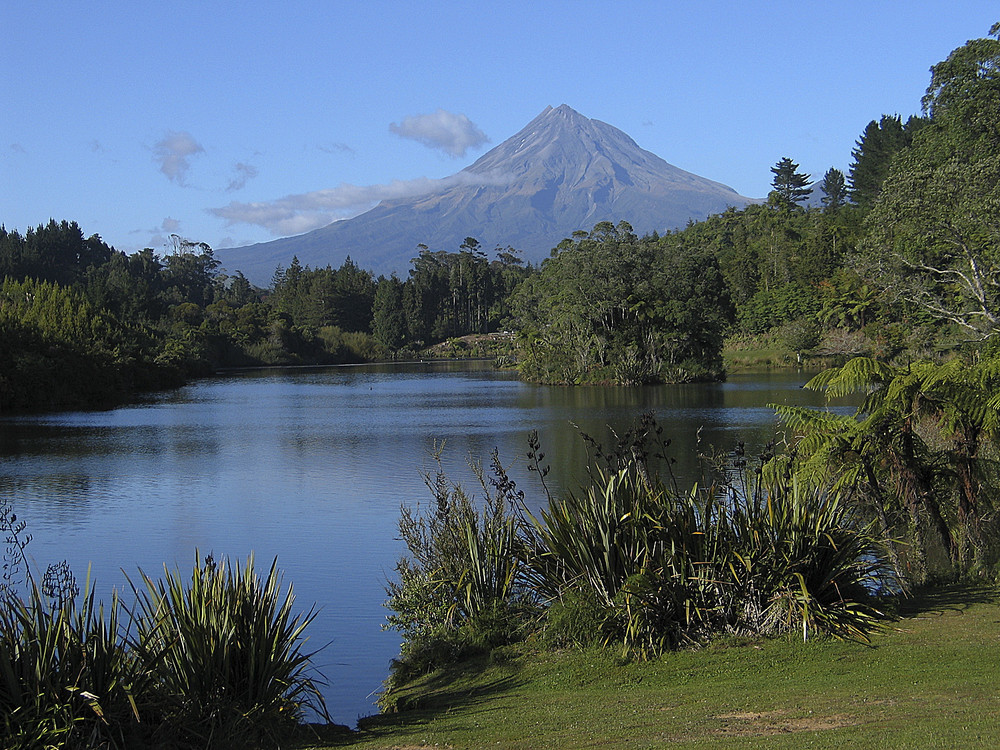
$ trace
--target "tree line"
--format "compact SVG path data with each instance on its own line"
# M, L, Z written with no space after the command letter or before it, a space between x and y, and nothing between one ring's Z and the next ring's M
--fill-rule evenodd
M267 290L253 287L241 273L224 274L209 245L174 236L162 256L149 249L127 256L69 221L53 221L22 234L0 227L0 277L6 278L0 310L0 345L8 366L0 378L0 408L59 407L74 403L66 388L34 389L32 371L56 371L61 356L90 357L110 392L169 383L226 366L358 362L416 352L432 344L474 333L516 331L515 346L507 356L529 380L559 383L607 382L624 384L716 378L723 373L721 353L724 341L785 347L796 354L910 359L943 351L973 351L990 344L1000 316L997 311L1000 162L999 158L996 28L989 38L971 41L934 68L920 118L883 115L867 124L857 141L847 174L833 167L815 183L790 157L782 157L771 170L773 189L766 201L727 211L677 231L637 237L627 222L601 222L564 240L538 268L524 262L516 249L498 247L489 255L471 235L455 251L417 246L407 277L376 277L348 258L339 268L311 268L294 259L287 268L278 267ZM99 316L112 331L103 341L77 337L52 314L48 328L39 326L45 310L29 311L18 294L38 305L73 307L75 316ZM56 287L34 297L15 285L31 282Z
M22 234L0 227L0 355L0 410L39 410L105 405L144 390L171 386L225 367L363 362L389 358L410 349L468 333L494 331L509 323L508 299L520 280L533 271L512 248L497 249L497 258L489 261L476 240L469 237L456 253L420 247L408 279L375 277L348 258L340 267L311 268L294 259L288 267L277 267L268 289L255 288L240 272L224 273L210 246L173 235L163 255L149 248L130 255L113 249L97 235L86 237L76 222L51 220ZM72 376L86 371L86 379Z

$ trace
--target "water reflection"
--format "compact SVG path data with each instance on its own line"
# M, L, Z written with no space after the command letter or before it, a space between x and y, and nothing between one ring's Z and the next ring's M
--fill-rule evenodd
M700 427L701 449L711 445L725 452L744 439L753 451L776 437L776 421L767 403L822 404L820 397L799 388L806 377L787 373L735 377L723 384L624 389L536 387L479 365L425 364L246 373L201 381L147 404L108 411L0 420L0 493L13 501L35 537L29 550L41 564L67 559L82 580L89 565L103 590L126 585L124 575L140 567L155 576L163 564L189 569L197 552L243 558L252 550L263 568L276 556L304 607L316 601L322 609L311 631L314 646L331 643L318 658L331 683L326 694L336 720L349 723L374 710L369 694L378 688L399 645L395 634L382 632L384 583L401 551L395 528L399 505L428 502L420 471L432 469L431 451L446 442L443 460L451 476L470 480L469 456L485 461L495 447L534 505L542 495L525 465L526 435L536 428L552 470L548 483L555 488L574 487L586 454L576 428L607 441L610 427L621 432L643 411L654 410L669 437L683 477L698 477L695 437Z

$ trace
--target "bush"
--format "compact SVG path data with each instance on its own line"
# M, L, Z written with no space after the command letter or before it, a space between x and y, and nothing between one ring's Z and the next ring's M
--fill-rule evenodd
M386 706L398 684L479 650L489 650L539 627L526 605L545 605L540 632L543 642L555 647L585 647L596 642L621 645L627 657L646 658L726 632L758 636L789 632L865 640L885 616L873 605L872 593L883 577L891 577L882 538L836 494L802 487L793 481L782 460L764 457L752 466L739 452L723 467L720 483L680 491L669 472L668 443L649 414L608 449L585 435L592 455L583 489L556 498L546 490L547 503L534 515L495 457L491 487L479 476L487 499L481 514L461 487L451 484L441 472L428 481L437 501L433 513L417 517L404 508L399 528L412 556L398 564L399 581L389 584L390 625L405 635L400 657L387 684ZM529 462L544 483L543 455L534 437L530 442Z
M291 586L282 596L280 578L274 563L263 582L254 572L252 556L242 569L208 559L196 567L187 586L177 572L165 571L166 580L155 582L140 572L144 588L132 612L113 594L109 608L97 601L89 582L82 595L66 562L49 567L39 585L23 554L30 537L8 504L0 504L0 530L6 541L0 590L0 744L5 750L45 748L224 747L278 747L308 709L327 715L307 654L302 652L303 632L315 614L293 615Z
M164 569L164 579L156 582L140 571L143 587L137 594L135 649L139 658L155 675L154 708L162 718L162 731L198 746L226 747L273 746L301 720L306 707L326 715L324 702L310 664L311 654L302 652L303 632L316 615L313 609L303 615L293 615L294 596L290 587L283 593L275 561L263 581L256 575L252 554L242 568L208 557L202 565L196 564L186 587L179 572Z
M765 635L798 630L806 637L815 632L865 640L883 617L870 601L872 584L888 572L884 545L871 523L861 522L838 496L806 490L782 475L772 479L737 466L730 485L680 493L665 486L639 457L618 468L595 471L585 493L550 499L547 508L534 519L526 560L534 587L549 601L588 601L603 609L603 615L588 613L592 621L599 622L606 641L620 640L629 655L644 657L721 632ZM565 608L549 610L549 617L565 618Z
M482 510L462 487L449 481L438 463L437 474L424 476L435 502L429 512L421 515L403 506L398 528L410 554L396 564L398 580L387 582L387 607L392 611L384 627L398 630L403 636L400 657L394 661L381 705L392 706L391 690L416 675L433 671L474 653L481 653L520 639L523 628L532 611L532 603L522 584L517 523L499 480L505 476L494 453L495 481L491 487L480 466L473 466L483 493Z

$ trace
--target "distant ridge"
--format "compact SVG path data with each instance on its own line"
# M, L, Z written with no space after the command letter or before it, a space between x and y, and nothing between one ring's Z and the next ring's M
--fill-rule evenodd
M628 221L639 235L678 228L733 206L741 208L752 201L728 187L680 169L638 146L626 133L601 121L588 119L565 104L555 108L549 107L518 132L451 177L440 180L440 189L418 197L384 201L365 213L301 235L238 248L221 249L216 254L228 271L240 270L254 283L267 286L277 265L287 266L294 255L311 267L339 266L348 255L361 267L378 273L405 275L420 242L435 250L456 251L466 237L475 237L488 252L498 245L519 249L534 264L549 256L551 249L576 230L590 230L598 221Z

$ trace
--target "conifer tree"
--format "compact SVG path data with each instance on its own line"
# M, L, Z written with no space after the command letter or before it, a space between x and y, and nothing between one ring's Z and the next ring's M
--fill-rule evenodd
M847 193L844 174L839 169L831 168L825 173L821 186L821 190L823 193L822 202L824 206L824 211L829 213L835 211L846 203Z
M772 183L774 190L771 195L772 200L783 208L791 209L797 206L811 195L813 189L809 185L810 175L798 172L799 165L787 157L782 157L771 170L774 175Z

